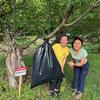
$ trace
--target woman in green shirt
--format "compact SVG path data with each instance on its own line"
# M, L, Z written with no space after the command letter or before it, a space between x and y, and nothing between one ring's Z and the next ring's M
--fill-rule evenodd
M83 93L85 80L86 76L88 72L88 68L89 66L87 58L88 55L87 52L83 47L83 40L81 38L77 37L75 38L74 39L72 43L72 49L71 47L70 52L72 57L72 61L68 63L70 64L69 65L74 69L74 77L72 87L73 88L72 95L75 96L76 99L80 99Z

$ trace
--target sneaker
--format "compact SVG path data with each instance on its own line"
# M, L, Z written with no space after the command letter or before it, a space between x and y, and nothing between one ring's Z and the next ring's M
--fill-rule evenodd
M56 96L59 96L60 94L60 90L56 89L55 90Z
M72 91L72 95L75 96L77 92L77 89L73 89Z
M81 96L82 98L82 93L83 92L79 91L75 94L75 98L78 100L80 100Z
M54 96L54 91L50 91L50 96L54 97L52 96Z

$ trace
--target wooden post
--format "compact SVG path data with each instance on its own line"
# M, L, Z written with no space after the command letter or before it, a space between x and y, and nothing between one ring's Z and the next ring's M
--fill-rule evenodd
M21 96L21 88L22 80L22 76L19 76L19 100L20 100Z

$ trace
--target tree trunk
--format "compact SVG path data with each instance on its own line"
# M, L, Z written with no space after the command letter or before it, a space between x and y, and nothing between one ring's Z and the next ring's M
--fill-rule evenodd
M15 69L22 66L26 66L23 64L25 63L21 61L22 56L21 58L20 48L18 46L12 49L11 47L7 53L6 60L5 59L6 63L7 73L8 74L9 86L13 88L17 88L17 82L15 78Z

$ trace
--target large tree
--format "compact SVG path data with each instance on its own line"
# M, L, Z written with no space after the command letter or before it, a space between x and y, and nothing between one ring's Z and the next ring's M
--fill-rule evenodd
M18 67L25 66L24 62L22 60L23 51L29 47L31 43L33 43L37 38L38 40L39 35L44 35L45 40L46 39L49 39L59 32L65 28L67 29L76 23L80 20L90 12L94 9L100 5L100 0L87 0L83 1L77 0L73 1L69 0L68 1L64 0L51 0L53 1L47 0L10 0L0 0L0 37L2 37L0 45L0 50L4 52L5 54L6 60L5 60L8 76L9 82L9 86L15 88L17 87L17 82L15 78L15 69ZM23 36L22 34L28 35L32 35L32 34L37 36L34 40L30 41L25 45L21 45L16 41L17 37ZM84 9L81 8L84 7ZM49 34L44 34L47 33Z

